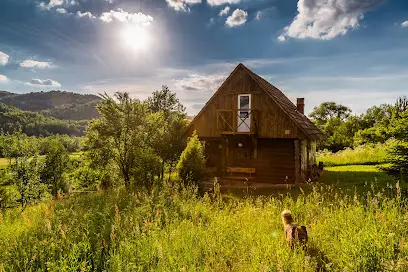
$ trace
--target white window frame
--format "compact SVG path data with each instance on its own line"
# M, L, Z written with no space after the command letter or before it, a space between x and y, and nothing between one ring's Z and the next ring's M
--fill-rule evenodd
M239 94L238 97L238 102L237 121L237 132L250 132L251 130L251 107L252 103L251 94ZM240 98L245 96L249 97L249 108L247 109L241 109ZM241 116L241 113L247 113L247 115L248 117L243 119Z

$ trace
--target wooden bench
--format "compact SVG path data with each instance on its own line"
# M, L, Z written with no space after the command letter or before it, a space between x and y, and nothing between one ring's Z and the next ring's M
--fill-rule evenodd
M233 173L244 173L249 174L249 178L252 179L252 174L255 174L255 168L248 168L232 167L227 167L227 172L228 174L229 172L232 177ZM236 178L240 178L238 177L233 177Z

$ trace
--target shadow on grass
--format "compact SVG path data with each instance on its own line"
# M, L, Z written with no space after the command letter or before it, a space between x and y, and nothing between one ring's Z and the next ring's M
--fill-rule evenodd
M365 195L374 188L377 191L389 189L391 185L395 188L396 180L380 169L380 167L375 165L351 165L345 166L326 167L322 173L319 182L312 184L314 185L303 184L298 186L275 188L260 188L256 189L252 188L244 189L232 189L222 190L223 193L230 194L241 197L244 196L272 196L276 197L289 195L295 197L301 194L307 194L311 192L313 185L324 186L330 186L339 191L352 195L356 192L359 195ZM408 189L407 184L401 184L402 189Z
M306 256L307 256L315 260L317 264L316 271L320 271L322 272L327 271L328 268L330 271L330 266L331 262L330 261L324 252L318 248L318 246L314 243L310 241L309 240L306 252Z

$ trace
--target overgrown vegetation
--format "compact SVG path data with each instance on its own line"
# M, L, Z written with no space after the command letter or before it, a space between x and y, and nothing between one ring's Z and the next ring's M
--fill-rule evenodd
M47 197L57 197L77 191L106 189L125 185L126 189L135 188L151 188L155 182L163 182L164 168L173 169L185 146L185 141L183 135L187 122L185 118L184 108L174 94L165 85L162 90L154 92L152 96L145 101L130 98L127 93L117 93L114 98L104 94L98 108L100 118L91 121L84 139L65 136L30 137L20 130L0 134L0 155L6 158L7 162L1 161L0 192L0 207L9 207L19 202L23 207ZM69 156L68 152L82 151L79 156Z
M316 125L326 133L327 139L320 143L320 149L327 149L330 151L324 151L319 154L318 159L328 165L365 164L375 164L387 162L391 164L385 169L391 174L397 177L401 180L408 180L408 100L405 96L397 99L394 105L385 104L369 108L366 113L359 116L351 116L351 110L344 106L331 102L326 102L315 108L310 115ZM338 152L334 154L330 152Z
M390 161L389 150L396 144L395 140L391 139L384 143L368 144L361 145L354 148L348 148L334 153L328 150L324 150L318 151L317 156L317 161L322 162L327 166L354 165L373 165L384 164Z
M180 189L173 184L168 184L160 190L154 188L151 193L141 192L114 191L66 199L58 202L53 201L28 208L21 215L19 210L9 210L3 213L0 226L0 270L7 271L23 270L40 271L180 271L315 271L324 270L335 271L406 271L408 267L408 230L405 226L408 219L406 211L407 204L401 197L399 187L382 192L373 187L366 196L347 196L328 188L311 187L311 194L301 195L296 199L290 196L235 199L223 197L217 193L200 197L191 189ZM291 252L284 239L279 212L286 208L291 209L297 221L307 226L309 234L309 250ZM385 197L386 193L393 194L393 198Z
M315 124L327 135L327 139L320 144L320 149L328 149L334 153L347 147L352 148L359 145L369 143L384 143L389 139L397 136L394 130L395 126L404 119L404 115L408 110L408 101L407 97L399 97L395 104L383 104L379 106L374 106L368 109L365 114L357 115L353 115L350 109L342 105L337 104L334 102L326 102L315 108L309 115Z

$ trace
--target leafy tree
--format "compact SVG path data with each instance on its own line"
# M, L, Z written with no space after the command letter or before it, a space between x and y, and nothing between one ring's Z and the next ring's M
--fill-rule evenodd
M160 170L160 175L163 179L165 164L169 165L171 170L177 161L186 144L184 135L183 134L187 125L185 110L185 108L179 101L175 93L172 93L167 86L163 86L162 90L154 92L152 96L147 99L147 105L149 110L153 113L161 113L163 126L157 135L158 136L153 143L154 152L159 156L162 162Z
M335 118L344 121L350 116L351 112L351 110L347 107L340 104L336 104L335 102L324 102L319 106L314 108L312 112L308 115L315 123L318 127L323 128L328 121L329 120Z
M162 90L153 92L153 95L147 99L148 109L152 112L162 112L166 119L173 113L185 113L185 107L181 104L176 96L176 94L171 92L167 86L162 86Z
M193 135L189 140L186 147L182 153L179 161L177 165L177 169L179 177L184 183L195 182L197 183L203 180L206 176L207 171L206 168L206 161L204 149L204 144L200 142L198 136L195 131Z
M391 166L386 170L390 173L404 180L408 181L408 110L399 114L400 118L393 120L390 125L392 135L399 141L390 151L390 160Z
M29 203L36 199L40 198L46 190L46 186L41 183L40 175L41 167L38 157L38 150L35 142L31 141L28 136L20 132L16 132L3 138L3 153L9 161L9 168L11 175L11 183L15 185L20 195L20 201L23 208Z
M100 119L91 121L87 131L86 142L90 157L94 164L98 164L102 166L112 164L119 172L123 179L126 188L130 188L132 182L140 181L140 179L135 179L135 174L140 172L140 166L144 164L144 158L143 154L151 149L151 142L155 134L163 124L160 118L151 118L146 104L142 103L138 100L130 98L128 93L118 93L115 94L116 101L108 95L102 95L102 101L97 107L100 115ZM135 185L147 185L149 184L137 184Z
M56 138L49 141L49 150L45 157L44 167L41 174L41 178L44 183L48 184L52 195L55 196L60 192L68 193L69 189L68 181L65 174L68 169L70 161L69 155L66 149L59 139L60 138Z

